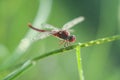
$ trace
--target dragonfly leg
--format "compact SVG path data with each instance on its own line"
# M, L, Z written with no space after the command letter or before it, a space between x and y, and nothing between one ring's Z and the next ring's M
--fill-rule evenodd
M61 45L65 43L67 41L63 40L60 40L59 45Z
M69 41L67 39L64 44L64 47L67 47L71 45Z
M59 44L61 45L64 44L64 47L67 47L71 45L69 41L67 40L60 40Z

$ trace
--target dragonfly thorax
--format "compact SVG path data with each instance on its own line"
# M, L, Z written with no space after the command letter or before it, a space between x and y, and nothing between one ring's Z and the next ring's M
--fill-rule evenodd
M70 35L70 33L69 32L65 30L63 32L62 30L60 31L53 34L53 35L57 37L62 39L67 40Z
M53 35L59 38L70 42L74 42L76 39L77 38L73 35L69 35L71 34L69 32L65 30L63 32L62 30L60 31L53 34Z

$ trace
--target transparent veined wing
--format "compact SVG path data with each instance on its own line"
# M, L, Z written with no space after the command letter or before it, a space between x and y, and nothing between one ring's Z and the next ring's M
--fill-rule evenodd
M70 21L64 25L63 24L63 28L61 29L66 30L67 30L71 28L77 24L83 21L84 21L84 17L83 16L79 16L81 17L76 18L71 21Z
M48 24L44 24L44 26L43 24L44 28L48 28L52 30L49 30L39 29L32 26L33 25L29 23L28 26L32 29L39 32L40 33L38 33L30 39L33 41L36 41L40 39L43 39L57 32L59 30L53 26Z
M43 23L44 24L40 24L43 26L42 29L46 29L55 30L60 30L52 25Z
M50 32L43 32L41 33L42 32L39 33L30 39L33 41L35 41L49 37L49 36L53 34Z

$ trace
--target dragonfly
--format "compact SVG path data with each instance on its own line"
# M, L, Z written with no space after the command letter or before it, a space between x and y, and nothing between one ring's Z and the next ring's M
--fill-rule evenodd
M43 39L51 35L56 37L60 39L60 41L61 39L60 44L64 44L65 47L70 46L68 45L72 42L75 42L76 40L76 39L75 35L72 35L70 34L71 30L70 31L71 28L79 23L83 22L84 21L84 17L83 16L79 16L81 17L78 17L70 21L63 25L64 26L60 29L56 27L52 26L54 25L46 24L42 24L43 27L51 29L52 30L39 29L35 27L33 27L31 23L28 24L28 28L29 27L34 30L41 33L39 35L37 38L39 41L39 39Z

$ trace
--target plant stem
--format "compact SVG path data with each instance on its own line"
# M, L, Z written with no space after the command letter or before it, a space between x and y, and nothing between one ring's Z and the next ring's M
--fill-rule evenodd
M109 37L100 39L94 40L88 42L82 43L78 43L74 45L66 47L67 48L63 48L49 52L34 58L32 59L35 61L39 60L48 56L55 54L60 53L74 49L78 46L83 47L87 47L100 44L107 43L108 42L112 42L112 41L120 39L120 35L116 35L116 36Z
M117 40L120 39L120 35L116 35L116 36L109 37L95 40L84 43L79 44L81 43L79 43L65 48L63 48L49 52L42 55L36 57L30 60L29 60L23 64L20 68L6 76L4 79L5 80L12 80L12 79L17 77L19 74L23 72L31 66L35 64L32 64L37 62L37 61L52 55L55 54L61 53L67 51L74 49L76 49L76 50L78 53L77 54L78 68L81 80L84 80L84 77L82 71L82 65L80 59L81 55L80 57L80 48L82 47L86 47L96 45L105 43L115 41L113 40ZM26 65L24 64L29 63Z
M77 46L76 49L76 55L78 67L79 78L80 80L84 80L84 78L82 66L82 58L81 57L80 46Z
M31 44L33 44L34 41L30 38L33 37L37 35L37 32L33 32L32 30L29 30L25 37L24 37L18 45L16 49L14 51L11 56L4 61L2 65L1 63L0 70L3 70L11 66L16 62L14 61L18 61L18 59L20 59L28 49L29 48ZM52 4L52 0L39 0L40 3L39 4L38 12L36 17L35 18L34 23L33 21L33 25L37 27L41 27L41 23L46 22L51 10Z
M32 66L35 65L33 64L35 63L30 60L27 61L19 68L11 73L6 77L2 80L13 80L14 79L27 69L28 69Z

